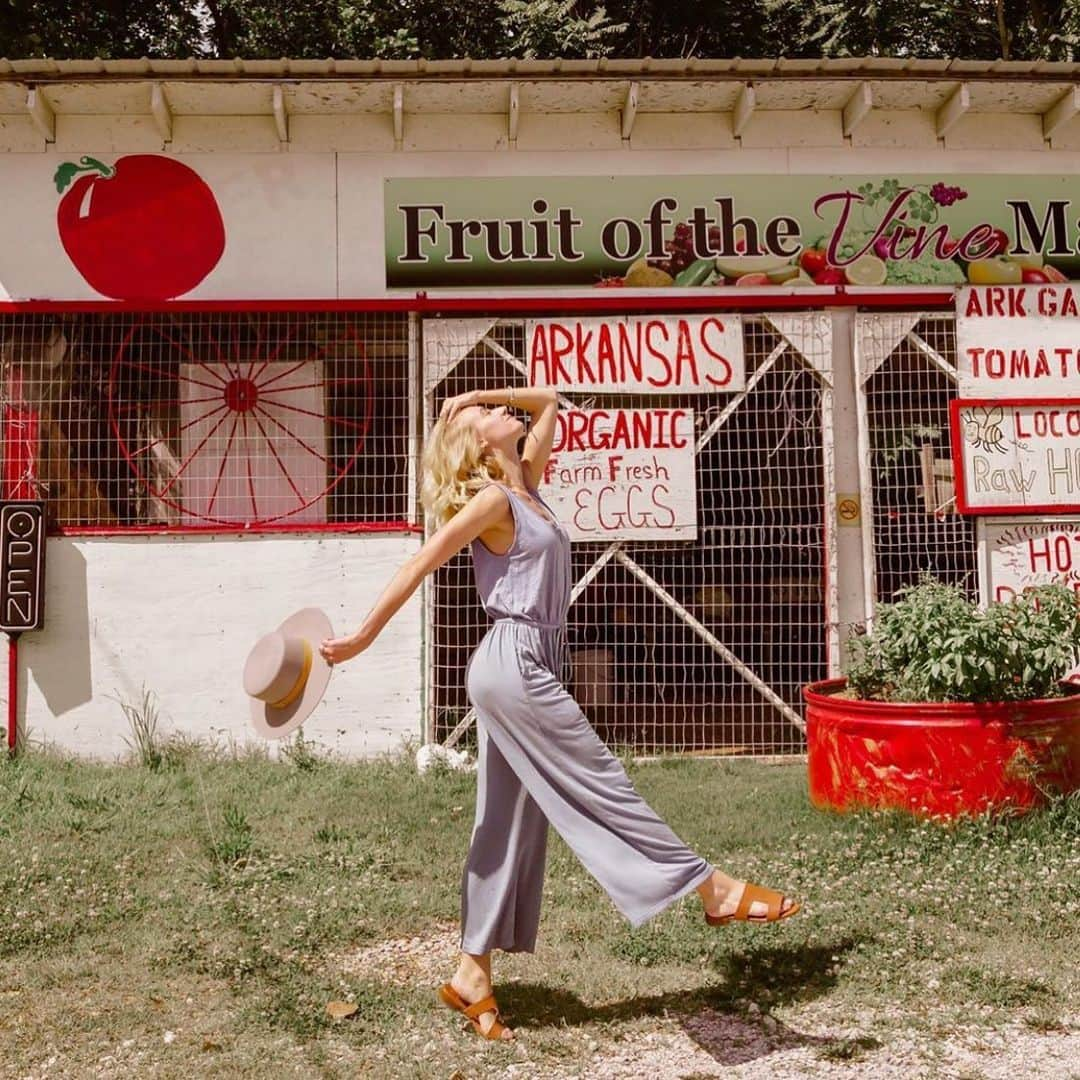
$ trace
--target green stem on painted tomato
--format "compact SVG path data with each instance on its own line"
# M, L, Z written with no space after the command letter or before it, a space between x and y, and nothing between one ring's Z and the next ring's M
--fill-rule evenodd
M116 170L89 156L82 156L78 165L71 162L64 162L57 168L54 178L58 193L62 193L70 184L77 173L85 171L96 171L106 178L111 178Z

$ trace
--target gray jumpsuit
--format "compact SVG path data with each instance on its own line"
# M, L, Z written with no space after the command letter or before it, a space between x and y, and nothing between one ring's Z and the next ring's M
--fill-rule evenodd
M707 879L713 868L684 845L633 788L620 762L601 741L560 679L563 631L572 583L569 536L506 487L500 486L508 498L515 520L515 540L506 555L495 555L478 539L471 545L475 577L483 607L495 620L470 660L465 683L478 720L479 754L475 825L461 885L461 951L480 955L492 949L533 952L539 921L549 822L630 922L637 927Z

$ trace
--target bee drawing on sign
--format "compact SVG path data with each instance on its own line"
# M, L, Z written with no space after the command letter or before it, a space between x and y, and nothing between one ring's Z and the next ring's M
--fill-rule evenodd
M992 452L1006 453L1005 437L1002 429L1003 411L998 405L991 407L974 407L963 415L964 440L976 448Z

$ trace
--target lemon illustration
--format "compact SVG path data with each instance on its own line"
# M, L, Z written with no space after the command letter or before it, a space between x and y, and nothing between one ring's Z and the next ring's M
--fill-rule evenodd
M879 286L885 284L887 272L886 263L880 258L872 254L865 254L843 269L850 284L864 286Z

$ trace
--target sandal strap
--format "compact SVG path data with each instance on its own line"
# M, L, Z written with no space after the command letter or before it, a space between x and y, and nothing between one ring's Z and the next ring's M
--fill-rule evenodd
M765 921L776 921L780 917L784 895L779 892L747 882L734 916L736 920L751 920L750 912L753 902L759 902L768 906Z
M501 1040L502 1032L507 1028L498 1020L496 1011L496 1018L492 1023L484 1037L489 1040ZM479 1027L479 1022L476 1021L478 1033L484 1034Z
M495 1012L497 1020L498 1014L498 1008L493 994L485 998L471 1005L462 1011L465 1016L474 1020L478 1019L480 1015L486 1012L491 1011Z

